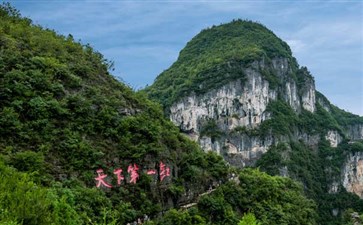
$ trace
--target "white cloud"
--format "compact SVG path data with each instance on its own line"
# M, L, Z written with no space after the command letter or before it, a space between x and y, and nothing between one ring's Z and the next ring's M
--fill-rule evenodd
M294 53L299 53L304 51L306 47L305 43L301 40L295 39L291 39L289 40L285 40L288 44Z

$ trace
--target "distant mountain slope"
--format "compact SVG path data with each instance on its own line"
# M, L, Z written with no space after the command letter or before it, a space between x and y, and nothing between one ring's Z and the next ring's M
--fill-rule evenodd
M346 209L353 208L362 211L363 202L345 191L352 192L363 198L363 177L361 172L363 159L363 118L344 111L331 104L323 95L315 90L314 79L306 67L300 67L287 44L262 25L249 21L235 20L230 23L214 26L202 31L192 39L180 53L178 59L173 65L158 76L153 84L144 90L151 98L163 104L164 110L172 122L205 150L217 152L233 165L240 167L251 166L258 166L269 174L287 176L302 182L308 196L318 201L321 224L341 224L341 219Z

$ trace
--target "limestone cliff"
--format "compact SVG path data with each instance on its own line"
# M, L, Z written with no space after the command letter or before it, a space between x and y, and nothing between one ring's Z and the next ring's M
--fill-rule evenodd
M363 123L356 123L358 124L353 124L346 127L347 132L347 136L352 140L362 140L363 138Z
M233 21L233 22L204 30L190 41L180 53L178 60L167 70L158 76L154 84L145 90L151 98L159 101L163 106L167 116L183 132L202 147L206 151L214 151L221 155L230 163L238 167L253 166L262 156L280 143L296 143L291 150L283 153L277 152L272 158L278 167L276 171L280 175L301 179L301 172L294 167L301 168L312 162L304 162L304 156L293 162L289 158L285 164L280 164L284 155L295 154L298 145L308 148L305 153L310 155L317 165L322 162L328 162L317 169L321 171L321 176L331 176L327 181L327 186L321 186L328 193L337 193L341 185L349 191L360 195L360 175L354 172L360 161L347 156L352 152L351 147L341 147L341 145L348 146L348 142L363 140L363 118L344 111L331 104L324 95L315 90L314 79L306 67L300 67L287 44L262 25L248 21ZM303 183L307 186L310 178L304 178ZM363 151L359 146L355 151ZM305 172L305 176L312 176Z
M359 152L357 153L353 153L348 156L344 165L344 167L342 175L342 183L346 190L350 192L352 192L356 194L361 198L363 197L363 152Z
M264 61L256 62L245 68L242 68L243 76L239 79L234 80L216 89L211 90L202 95L198 95L193 93L180 99L170 107L170 117L171 121L194 140L198 142L204 150L208 151L212 150L224 155L227 160L237 166L244 166L253 162L262 154L267 151L268 147L277 141L282 138L269 135L263 138L250 136L245 134L235 135L234 131L244 127L248 129L252 129L257 127L264 121L270 118L271 114L266 110L269 102L276 100L279 94L297 113L302 110L315 111L315 87L313 79L305 78L311 81L303 86L305 87L299 89L296 83L291 77L292 70L287 59L281 58L276 58L271 60L272 64L268 65ZM261 72L261 68L266 68L269 67L270 72L278 75L279 79L282 81L286 80L285 86L277 89L271 88L269 81L265 79ZM206 124L212 120L216 124L216 128L222 134L219 138L215 138L202 134Z
M340 142L342 141L342 137L340 135L338 131L334 130L329 130L326 136L324 137L331 143L329 144L333 147L337 147Z

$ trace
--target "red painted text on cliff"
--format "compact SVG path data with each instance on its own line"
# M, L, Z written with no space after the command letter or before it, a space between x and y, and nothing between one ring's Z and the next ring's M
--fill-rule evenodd
M150 169L146 171L147 176L148 175L155 175L159 172L159 175L160 181L163 181L165 178L170 176L170 168L167 166L161 161L160 160L159 167L159 171L155 169ZM97 173L97 177L95 179L97 183L96 182L96 187L98 188L103 187L110 188L114 187L110 183L106 181L108 175L104 173L103 169L99 169L95 172ZM132 184L136 184L138 179L139 179L139 166L136 164L130 164L127 169L127 173L128 173L130 178L128 182ZM125 180L125 178L123 174L123 170L120 168L115 168L113 172L116 178L116 182L117 186L121 186L121 182Z

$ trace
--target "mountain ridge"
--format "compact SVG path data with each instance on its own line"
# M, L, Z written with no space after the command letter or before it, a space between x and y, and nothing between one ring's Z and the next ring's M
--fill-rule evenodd
M269 55L260 41L265 35L273 33L263 26L256 23L252 26L253 22L237 20L208 29L210 35L203 36L208 32L203 31L191 40L200 45L191 49L207 48L201 52L223 51L215 58L220 57L227 48L222 49L217 45L203 45L204 42L213 44L216 37L225 46L234 47L241 55L234 61L227 57L213 65L209 64L210 70L193 73L188 73L202 64L197 58L205 59L196 52L190 50L192 45L188 43L178 59L171 67L156 78L155 83L144 90L150 97L163 104L165 113L173 123L206 151L216 152L233 165L238 167L255 166L272 175L288 176L303 183L306 194L319 203L319 213L326 216L325 221L318 221L323 224L336 220L350 203L346 201L347 206L336 205L335 202L350 198L346 191L354 193L361 197L363 192L359 173L362 160L363 117L346 112L331 104L324 95L316 91L314 79L306 67L300 67L290 51L283 55L276 47L271 49L276 53ZM249 58L255 51L244 52L246 43L261 43L262 54ZM181 55L189 51L195 54L189 57L197 62L190 65ZM266 42L287 44L273 34L273 42L269 38ZM254 26L261 27L260 36L249 39L255 32ZM234 34L240 35L239 41L245 44L237 44L233 41ZM184 84L178 85L177 80L183 76ZM165 84L173 90L169 91L162 88ZM222 29L224 35L213 35ZM182 70L180 65L191 68ZM323 205L330 205L331 209L324 208ZM309 158L308 162L304 162L304 157ZM334 199L329 202L322 199Z
M238 61L241 63L248 64L256 60L263 59L270 59L278 57L285 57L294 62L296 61L292 56L291 51L288 45L277 37L276 35L261 24L250 21L235 20L226 25L220 26L214 26L208 29L202 31L188 42L183 50L181 50L178 59L172 66L157 77L154 84L146 88L147 91L152 98L154 95L165 98L163 105L170 104L171 99L175 100L183 96L190 91L203 91L203 88L198 87L199 83L205 79L206 74L204 70L209 70L215 68L218 70L218 66L228 66L228 61ZM216 86L225 84L226 80L212 74L214 79L219 79L214 83ZM161 85L159 90L151 87ZM167 76L174 76L168 80ZM228 40L221 39L221 37L227 38ZM230 80L227 76L227 81ZM159 99L155 96L154 99Z

